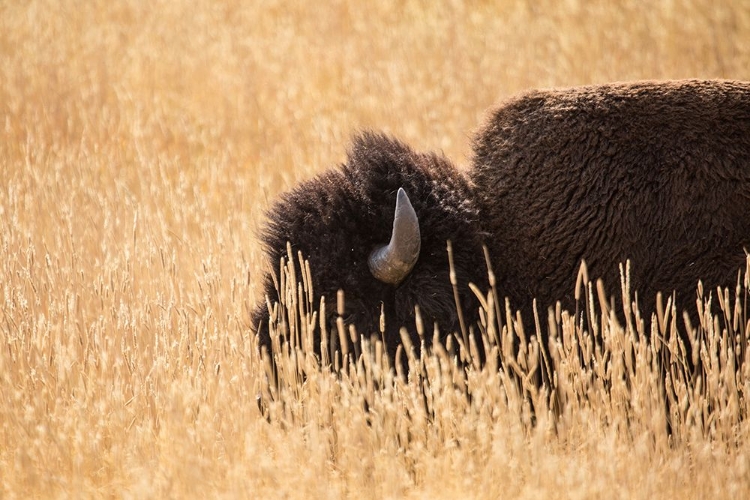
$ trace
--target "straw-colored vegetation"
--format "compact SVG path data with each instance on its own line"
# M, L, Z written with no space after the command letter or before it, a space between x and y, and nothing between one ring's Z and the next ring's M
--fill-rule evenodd
M475 497L482 498L747 497L750 493L750 441L746 295L731 288L725 306L729 320L706 318L695 334L706 346L698 361L705 375L693 378L683 367L676 331L686 331L680 314L619 326L605 313L592 331L581 331L566 313L541 311L539 328L528 320L524 330L530 347L519 356L504 354L504 369L462 370L439 348L432 357L412 358L408 380L382 370L377 342L363 345L364 356L336 375L315 370L315 359L301 352L280 360L281 385L270 388L249 327L249 312L259 296L263 264L255 234L264 208L282 190L341 161L351 132L366 127L385 129L420 149L439 149L462 165L468 160L470 136L491 104L521 89L647 78L718 77L750 79L750 3L684 0L647 3L630 1L370 2L181 1L31 0L0 4L0 498L55 497L206 498ZM518 328L498 330L494 294L483 289L489 307L484 334L506 346ZM557 367L553 391L524 380L542 361ZM549 360L539 360L536 328L556 338ZM594 314L602 313L596 286L589 289ZM263 394L267 419L255 400Z

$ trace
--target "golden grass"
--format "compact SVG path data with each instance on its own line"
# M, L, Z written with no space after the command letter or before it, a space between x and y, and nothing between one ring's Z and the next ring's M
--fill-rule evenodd
M650 356L644 344L625 351L633 331L602 320L598 338L612 341L610 369L560 350L558 389L565 404L556 418L539 411L533 427L514 372L470 371L464 378L443 355L416 361L411 380L392 379L366 360L340 377L310 371L303 385L287 379L287 388L269 405L269 424L254 401L266 379L249 328L249 310L258 298L263 266L255 234L265 206L281 191L342 160L349 134L365 126L386 130L422 149L438 149L465 165L471 136L489 106L511 93L528 88L647 78L716 77L750 79L750 6L746 1L604 2L379 2L368 6L340 1L324 6L281 2L89 1L33 1L0 3L0 378L0 496L7 497L471 497L745 497L750 489L747 407L747 363L735 379L724 340L720 356L705 359L709 375L698 388L674 386L680 403L671 437L660 423L664 407L650 363L626 364L627 357ZM553 320L561 338L576 334L573 322ZM725 339L721 324L703 326L710 340Z

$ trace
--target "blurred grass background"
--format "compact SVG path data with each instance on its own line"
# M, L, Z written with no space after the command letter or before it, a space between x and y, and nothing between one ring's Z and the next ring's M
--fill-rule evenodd
M308 487L330 471L314 460L326 452L295 447L301 431L266 435L253 401L258 382L247 312L257 297L263 267L255 232L270 200L299 181L342 162L350 134L365 127L388 131L419 149L441 150L463 167L470 156L470 138L490 106L523 89L640 79L707 78L750 79L750 2L698 0L645 1L429 1L333 2L134 0L113 1L31 0L0 2L0 284L2 288L0 377L0 474L3 497L144 494L148 496L243 495L249 482L276 492L285 479ZM283 444L315 467L298 477L301 467L277 458ZM402 494L403 477L373 465ZM339 478L334 494L345 496L350 485L344 472ZM673 470L685 472L689 460L679 455ZM457 483L443 491L466 491ZM516 483L516 494L531 491ZM729 470L741 479L743 469Z

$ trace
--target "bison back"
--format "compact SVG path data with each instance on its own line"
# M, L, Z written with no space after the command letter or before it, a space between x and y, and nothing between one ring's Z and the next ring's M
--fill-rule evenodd
M529 313L532 298L537 297L542 309L560 299L565 307L572 307L574 282L582 259L587 263L591 278L603 277L609 293L620 290L618 263L631 259L631 289L638 292L641 312L651 313L657 292L676 293L678 309L694 309L697 280L701 279L709 291L718 285L731 286L736 282L738 269L745 264L745 248L750 249L750 83L693 80L662 83L647 82L532 92L513 99L493 111L475 139L472 178L476 186L484 227L499 286L515 307Z

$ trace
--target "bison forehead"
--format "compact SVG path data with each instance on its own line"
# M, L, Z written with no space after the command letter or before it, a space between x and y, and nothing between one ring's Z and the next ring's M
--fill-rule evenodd
M341 255L339 248L354 248L354 251L370 252L373 244L382 243L390 235L396 191L401 187L406 190L425 230L423 238L428 241L435 237L440 245L458 228L464 228L476 219L476 211L471 203L472 195L467 180L443 156L416 153L407 146L390 138L374 134L364 134L355 140L345 165L302 184L276 204L269 214L269 223L263 237L269 253L279 252L283 254L287 239L311 251L320 246Z

